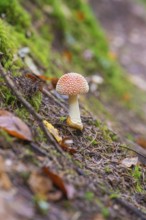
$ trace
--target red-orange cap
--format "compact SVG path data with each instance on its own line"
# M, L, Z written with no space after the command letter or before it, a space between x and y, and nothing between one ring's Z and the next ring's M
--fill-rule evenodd
M86 93L88 92L89 88L88 84L85 78L81 75L77 73L69 73L64 75L59 79L59 80L56 86L56 91L61 94L64 95L74 95Z

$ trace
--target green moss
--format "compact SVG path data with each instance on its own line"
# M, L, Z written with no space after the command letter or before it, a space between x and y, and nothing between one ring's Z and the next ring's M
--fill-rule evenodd
M111 173L112 172L109 166L108 165L104 167L105 172L107 173Z
M120 197L120 195L118 193L114 192L111 194L110 193L110 197L109 195L110 199L115 199Z
M35 140L38 141L42 142L40 143L45 143L47 140L45 136L43 131L42 130L42 129L38 126L35 127L37 135L35 136Z
M12 63L13 57L16 52L17 46L18 45L16 41L16 44L14 43L16 40L12 33L10 28L5 22L0 19L0 52L4 53L3 54L2 60L4 64L5 63L9 61L11 63Z
M29 112L23 107L20 108L20 107L16 109L15 112L16 115L23 120L26 120L29 116Z
M9 90L7 86L3 86L3 84L0 88L0 93L4 102L6 106L9 105L11 105L13 107L16 101L16 97L13 95L12 94L11 90Z
M110 143L114 142L113 141L111 136L112 132L108 129L106 125L102 125L101 124L100 129L102 132L103 138Z
M94 199L94 193L92 192L89 191L85 192L84 196L86 200L91 201Z
M19 30L23 31L24 30L30 26L30 17L28 13L23 9L17 0L1 0L0 3L0 12L1 16L3 13L5 16L6 21L12 25Z
M84 137L88 140L89 140L91 145L97 145L98 143L95 139L89 136L86 136L88 137Z
M34 107L37 112L39 111L42 100L42 93L38 91L35 95L32 96L31 101L32 106Z
M100 209L101 209L101 214L102 212L103 217L107 218L111 215L110 214L108 207L107 207L103 204L102 203L100 200L96 199L96 202Z
M109 209L107 207L103 207L101 210L103 217L108 218L110 215Z
M132 171L132 175L134 178L136 182L136 191L138 192L142 192L142 188L141 183L142 172L140 166L136 165Z
M63 117L63 116L59 118L60 122L64 122L66 119L66 117Z

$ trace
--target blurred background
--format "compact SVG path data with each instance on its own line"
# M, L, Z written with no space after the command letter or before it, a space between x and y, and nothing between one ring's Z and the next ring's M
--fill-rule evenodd
M90 3L93 10L97 18L100 22L105 31L108 41L110 45L110 50L117 56L120 63L126 70L127 73L130 74L130 78L136 85L145 90L146 90L146 82L145 84L146 76L146 20L145 1L143 1L143 6L140 2L142 1L128 0L101 0L95 1L97 0L91 0Z

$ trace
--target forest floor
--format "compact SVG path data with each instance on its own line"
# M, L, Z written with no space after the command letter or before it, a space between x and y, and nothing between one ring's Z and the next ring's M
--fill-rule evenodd
M67 100L63 97L56 93L52 86L46 94L42 93L42 101L36 117L35 111L30 110L29 106L24 103L21 97L25 97L27 101L41 87L44 82L37 77L33 79L33 75L27 75L28 69L23 70L20 76L13 77L10 71L7 72L8 88L11 80L13 81L13 94L15 98L14 105L8 105L6 109L11 112L15 112L19 108L17 115L23 119L31 129L33 137L31 141L22 141L14 137L8 136L5 132L1 131L0 142L0 178L1 182L0 195L0 219L15 220L23 219L26 220L95 220L123 220L127 219L138 220L146 220L146 187L145 150L133 142L137 135L143 136L146 132L145 123L146 120L143 108L141 114L137 114L131 110L129 110L117 101L112 103L107 99L103 97L102 101L106 110L110 115L108 119L104 118L104 123L100 122L99 118L95 116L81 105L81 114L84 127L83 131L81 132L68 127L65 121L68 113L67 108ZM63 137L63 144L59 143L42 131L42 121L39 119L44 119L50 123L59 131L59 137ZM111 40L111 50L115 41L113 33L109 27L111 24L106 20L103 24ZM123 139L128 137L128 135L132 137L131 147L123 143ZM141 70L145 68L138 61L138 65L143 78L146 74ZM131 63L134 63L131 50L128 42ZM5 108L2 95L0 101L1 108ZM94 10L98 5L102 1L94 1ZM119 58L125 54L115 51ZM2 76L4 77L5 70L0 66L0 71L3 72ZM129 71L130 66L126 63L125 68ZM102 17L98 11L99 18L102 22ZM54 131L55 139L58 134ZM25 105L27 111L21 106ZM5 81L1 84L5 87ZM19 97L15 91L21 94ZM115 22L119 21L114 17ZM105 9L101 10L101 15ZM144 101L141 106L145 106Z

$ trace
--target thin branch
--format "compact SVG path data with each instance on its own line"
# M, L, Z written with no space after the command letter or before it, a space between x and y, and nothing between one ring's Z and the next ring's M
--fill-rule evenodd
M66 106L63 104L62 105L62 100L58 101L60 100L56 99L54 95L53 95L44 88L41 89L43 90L41 90L43 94L54 100L59 106L60 104L60 107L65 108L63 109L68 110Z
M128 209L126 210L134 214L138 217L141 219L139 220L146 220L146 215L135 207L136 206L133 206L120 198L115 198L114 200L126 209Z
M55 146L56 150L62 154L64 154L64 153L57 143L48 131L43 123L43 119L40 114L38 114L30 104L30 103L26 101L22 94L16 89L14 84L13 82L8 75L8 73L5 73L5 72L1 64L0 65L0 74L4 79L9 88L10 88L17 98L24 106L32 115L38 122L39 125L43 131L49 143L53 144Z
M120 147L122 147L132 151L136 153L145 158L146 158L146 152L142 147L135 143L129 140L125 140L126 145L120 145Z

